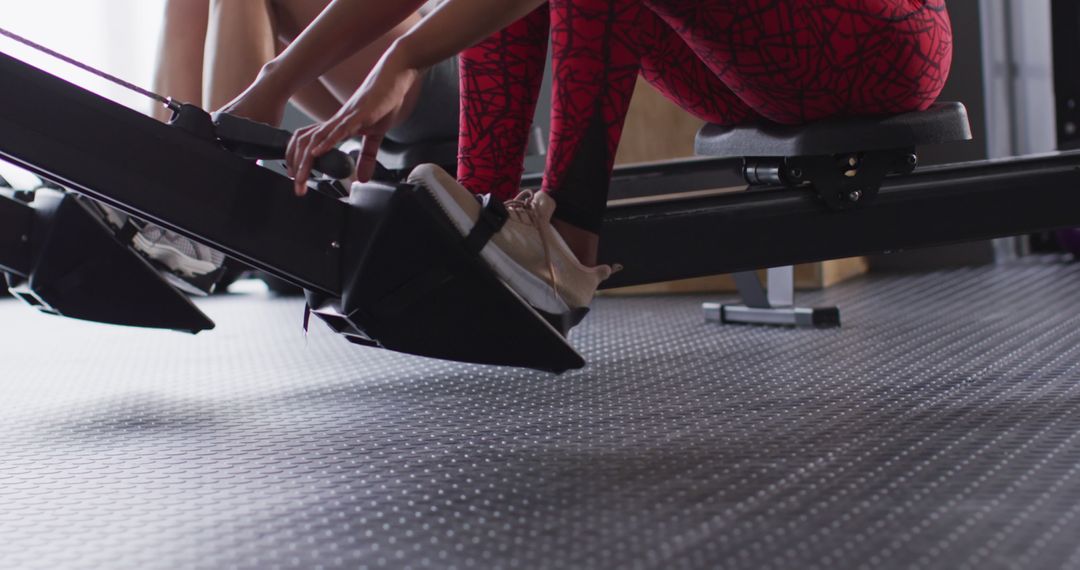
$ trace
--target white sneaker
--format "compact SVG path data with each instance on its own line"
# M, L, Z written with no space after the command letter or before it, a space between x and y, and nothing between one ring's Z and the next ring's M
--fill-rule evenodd
M526 191L505 204L510 217L481 251L481 256L493 269L499 277L533 307L550 315L563 315L588 307L600 283L614 272L611 266L586 267L580 262L550 223L555 207L555 200L547 193ZM428 164L417 167L408 178L408 182L426 190L433 196L462 235L468 235L480 216L482 206L474 195L438 166Z
M135 250L139 252L163 268L162 274L172 285L189 294L203 296L210 294L224 271L224 254L191 239L152 224L135 221L122 212L102 203L91 201L104 221L114 229L119 230L129 223L139 228L130 241Z
M148 223L132 240L133 246L139 251L181 277L195 277L211 273L219 269L224 262L224 255L194 240Z
M226 270L224 265L225 257L222 253L191 239L148 223L132 240L132 244L135 249L166 269L162 274L175 288L192 295L203 296L209 295Z

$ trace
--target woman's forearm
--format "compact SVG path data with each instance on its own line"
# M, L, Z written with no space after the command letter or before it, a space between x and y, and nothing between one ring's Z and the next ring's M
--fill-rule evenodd
M273 82L278 89L291 94L301 89L355 53L381 37L388 31L414 13L426 0L333 0L313 22L277 57L268 65L261 80Z
M425 69L470 47L528 14L548 0L447 0L407 33L396 41L391 50L403 65L416 69Z

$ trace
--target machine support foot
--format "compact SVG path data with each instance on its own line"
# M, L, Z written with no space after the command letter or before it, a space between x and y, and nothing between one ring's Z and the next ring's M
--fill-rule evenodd
M839 310L835 307L813 308L794 307L794 279L792 266L768 269L767 287L763 286L756 272L741 272L733 275L743 301L741 305L713 303L702 304L706 322L727 324L731 323L782 326L805 328L827 328L840 326Z

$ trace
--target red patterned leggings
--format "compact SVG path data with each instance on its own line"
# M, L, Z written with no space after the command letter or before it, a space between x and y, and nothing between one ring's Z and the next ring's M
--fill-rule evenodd
M542 79L550 37L554 72L551 132L543 189L552 193L558 204L557 217L583 229L598 231L604 211L613 163L627 109L638 74L691 114L710 122L732 125L760 117L791 125L835 116L889 114L924 109L934 101L947 78L951 60L951 27L943 0L550 0L547 4L462 54L459 180L472 191L506 199L518 193L526 142Z

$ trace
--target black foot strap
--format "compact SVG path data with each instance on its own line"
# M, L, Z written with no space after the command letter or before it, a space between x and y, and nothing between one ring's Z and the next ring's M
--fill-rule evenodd
M464 241L464 245L469 251L478 254L490 240L505 224L509 216L507 209L500 201L488 194L480 198L483 207L476 223Z

